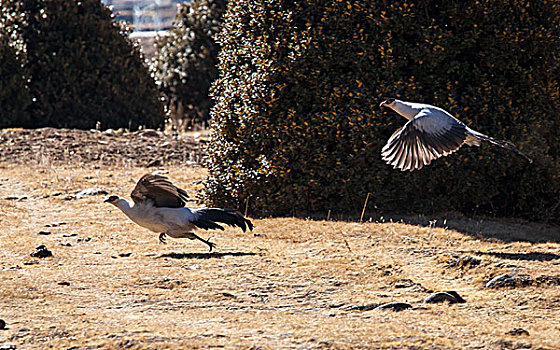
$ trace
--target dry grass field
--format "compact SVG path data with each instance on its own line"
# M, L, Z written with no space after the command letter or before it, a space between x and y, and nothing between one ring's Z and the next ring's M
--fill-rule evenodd
M474 220L458 216L439 219L438 225L424 225L434 218L418 217L399 223L316 221L294 218L255 219L253 234L231 229L221 232L199 232L202 237L212 237L218 248L210 254L202 242L168 239L168 245L160 244L156 235L134 224L114 207L102 202L106 194L75 196L81 190L95 188L126 197L139 177L148 171L166 170L172 181L194 194L206 170L196 165L186 166L177 161L147 168L125 161L106 164L94 159L84 163L83 158L59 160L30 154L13 158L3 157L0 168L0 317L7 325L0 333L0 349L204 349L215 348L238 349L560 349L560 235L557 227L511 220L482 219ZM425 298L436 291L457 291L467 303L422 303ZM505 273L519 276L515 285L496 288L484 287L488 280ZM413 307L399 312L373 308L386 302L407 302ZM29 254L42 243L54 256L34 259Z

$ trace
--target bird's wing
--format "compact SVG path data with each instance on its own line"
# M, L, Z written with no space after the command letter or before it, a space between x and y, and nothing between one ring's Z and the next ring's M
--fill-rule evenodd
M175 208L184 207L186 202L188 199L188 194L184 190L177 187L171 183L167 177L154 174L145 174L138 182L131 194L132 198L136 203L147 200L153 200L155 207L166 207Z
M382 159L395 168L401 169L402 171L420 169L424 166L430 164L432 160L445 156L459 149L465 141L467 135L466 130L466 126L460 121L444 112L438 110L424 109L416 116L393 134L382 150Z

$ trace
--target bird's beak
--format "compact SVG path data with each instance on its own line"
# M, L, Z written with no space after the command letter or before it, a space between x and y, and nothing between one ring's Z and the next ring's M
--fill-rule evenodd
M381 102L379 106L382 107L386 106L387 105L387 101L386 100L382 102Z
M104 199L104 203L110 203L111 202L109 198L105 200Z

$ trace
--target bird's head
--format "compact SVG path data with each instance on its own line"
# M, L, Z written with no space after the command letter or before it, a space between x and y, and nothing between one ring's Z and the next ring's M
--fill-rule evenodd
M107 203L112 204L116 206L120 199L120 197L115 195L112 195L103 202Z
M393 106L396 100L392 98L388 99L387 99L380 103L380 107L389 107L389 108Z

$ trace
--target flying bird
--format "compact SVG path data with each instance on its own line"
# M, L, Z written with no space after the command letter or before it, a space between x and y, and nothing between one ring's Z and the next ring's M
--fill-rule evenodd
M253 224L239 212L233 209L211 208L190 209L185 206L188 196L186 191L173 185L167 177L154 174L146 174L140 179L131 193L132 202L118 196L113 195L104 201L116 206L135 223L154 232L160 233L159 237L160 243L166 243L165 237L197 239L208 245L211 252L215 244L198 236L193 232L196 228L203 229L216 229L225 230L219 223L240 227L244 231L253 229Z
M508 141L500 141L472 129L443 109L432 105L400 101L396 99L387 99L380 104L381 107L388 107L409 120L406 124L392 135L382 150L382 159L395 168L402 171L419 169L430 164L432 160L448 155L456 151L464 144L471 146L480 146L482 140L513 152L525 158L531 164L532 159L518 150L514 144Z

